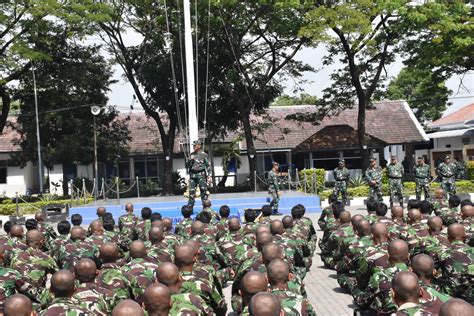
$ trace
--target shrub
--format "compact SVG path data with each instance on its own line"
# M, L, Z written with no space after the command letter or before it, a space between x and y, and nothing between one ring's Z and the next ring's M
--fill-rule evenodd
M21 203L19 205L20 211L20 215L29 214L33 214L42 209L42 207L53 204L68 204L72 201L68 200L57 200L52 202L50 201L45 202ZM4 204L0 205L0 215L14 215L16 212L16 202L11 204ZM79 201L73 201L79 205L85 204L83 199ZM86 199L86 203L92 202L92 199Z
M466 165L466 171L467 179L473 181L474 181L474 161L468 161Z
M458 193L470 193L474 192L474 181L466 180L459 180L461 181L456 181L456 188Z
M369 188L367 185L363 185L365 186L362 186L354 188L348 188L348 196L351 197L367 197L369 192Z
M315 192L315 191L319 193L324 191L325 187L324 185L325 183L325 170L323 169L305 169L300 171L299 172L299 178L301 182L303 182L299 189L304 191L304 186L305 176L306 174L306 191L309 192ZM314 173L316 176L316 188L314 188Z

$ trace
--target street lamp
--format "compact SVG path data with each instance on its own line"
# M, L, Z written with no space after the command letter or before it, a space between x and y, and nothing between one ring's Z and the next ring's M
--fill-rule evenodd
M43 193L43 173L42 158L41 153L40 132L39 125L38 104L37 91L35 75L35 70L34 66L32 67L33 85L34 91L35 109L37 140L37 147L38 159L39 185L39 189L40 193Z
M100 113L102 109L101 107L95 105L91 107L91 112L93 115L93 121L94 141L94 177L95 175L94 182L94 196L95 200L97 199L98 185L98 170L97 149L97 139L96 122L96 118Z

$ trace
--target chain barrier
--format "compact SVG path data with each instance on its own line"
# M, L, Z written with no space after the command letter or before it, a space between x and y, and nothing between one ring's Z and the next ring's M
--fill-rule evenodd
M109 189L106 192L112 191L113 193L118 194L124 194L132 190L135 185L137 184L137 180L135 179L134 181L127 190L123 191L117 191L112 188L114 187L109 187L106 183L105 186Z

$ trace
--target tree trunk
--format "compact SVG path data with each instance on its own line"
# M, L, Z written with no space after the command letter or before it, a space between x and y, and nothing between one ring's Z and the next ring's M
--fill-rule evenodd
M250 173L249 177L250 181L250 186L252 189L255 182L256 162L256 152L255 148L253 135L252 133L249 114L247 115L241 112L241 118L243 125L246 142L247 148L247 154L249 163Z
M4 86L0 86L0 96L2 103L2 105L0 113L0 134L2 134L3 130L6 125L7 120L10 108L11 100L9 93L7 91L5 86L3 85Z
M209 151L208 149L210 163L211 167L212 188L211 192L214 193L218 192L217 191L216 181L215 177L214 160L214 155L212 145L212 141L213 137L212 136L208 136L208 140L207 140Z
M164 172L163 176L162 195L169 195L173 194L173 185L172 181L173 165L173 160L172 153L173 152L168 149L164 151L165 156L164 165Z
M361 165L363 174L368 167L369 163L369 150L367 147L365 135L366 133L366 124L365 126L366 113L367 101L365 97L359 97L358 100L359 104L358 107L358 117L357 121L358 123L357 128L359 147L361 154Z
M70 192L68 192L69 190L69 180L65 171L66 169L66 163L63 163L62 166L62 179L63 181L62 186L63 192L63 196L68 196Z

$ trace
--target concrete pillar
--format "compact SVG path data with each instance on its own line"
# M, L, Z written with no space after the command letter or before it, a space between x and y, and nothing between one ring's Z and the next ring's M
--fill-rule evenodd
M313 159L313 152L310 152L309 155L310 167L311 169L314 168Z

